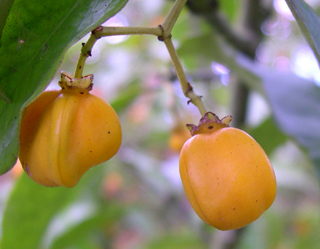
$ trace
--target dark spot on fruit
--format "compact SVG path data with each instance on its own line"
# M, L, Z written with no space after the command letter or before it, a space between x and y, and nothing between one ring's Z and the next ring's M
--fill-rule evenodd
M231 209L236 210L236 208L234 207Z
M108 134L110 134L110 131L108 131Z
M80 94L84 94L84 92L80 92Z
M209 126L208 129L213 129L213 126Z
M29 167L26 163L25 170L28 175L30 175L29 168Z

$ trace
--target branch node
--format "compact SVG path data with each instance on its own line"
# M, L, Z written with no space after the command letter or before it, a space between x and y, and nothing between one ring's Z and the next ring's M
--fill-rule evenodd
M161 24L157 26L160 28L162 34L159 36L158 35L158 40L163 42L165 40L163 39L170 38L173 36L171 34L167 35L165 34L165 30L163 26Z
M163 42L164 40L163 33L164 35L164 29L162 25L160 23L158 26L160 29L162 34L159 36L158 35L158 40Z
M91 33L94 35L99 32L103 31L103 27L100 25L100 26L93 30L92 31Z
M160 31L164 32L164 29L162 25L160 24L157 26L162 30Z
M200 99L200 102L203 97L202 95L198 96L200 95L196 95L195 97L189 99L187 102L188 106L190 103L193 103L193 100ZM189 90L192 91L192 90L193 89Z
M186 92L185 93L186 96L189 92L193 91L193 88L191 84L189 83L191 82L187 82L187 87L188 87Z

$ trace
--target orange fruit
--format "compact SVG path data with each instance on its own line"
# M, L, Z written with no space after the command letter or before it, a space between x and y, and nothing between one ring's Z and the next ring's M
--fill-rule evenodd
M203 221L216 228L222 230L228 230L237 229L245 226L259 218L271 205L276 197L277 187L276 180L272 165L264 151L258 143L248 134L240 129L229 127L230 116L226 117L221 120L213 113L209 112L200 120L199 126L192 125L188 125L191 131L192 136L184 145L181 151L179 162L179 168L184 190L189 201L194 210Z
M88 169L109 159L115 155L119 148L121 143L121 127L120 122L116 113L108 103L102 99L89 93L91 89L93 76L89 75L81 79L75 79L70 75L63 72L59 83L62 89L58 91L48 91L43 93L27 107L22 119L20 130L20 149L19 158L24 169L29 176L36 182L45 186L59 186L72 187L76 185L82 176Z

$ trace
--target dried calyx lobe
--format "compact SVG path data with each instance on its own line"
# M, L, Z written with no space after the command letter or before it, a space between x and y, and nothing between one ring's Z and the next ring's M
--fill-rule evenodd
M84 76L81 78L74 78L74 75L70 73L62 71L61 74L61 79L59 82L59 86L64 90L70 90L74 92L75 91L79 92L81 94L87 93L92 90L93 83L92 85L93 77L93 75L91 74Z
M229 127L229 123L231 122L232 118L230 115L225 117L221 119L215 114L211 112L207 112L200 120L198 125L190 124L186 125L188 129L189 129L192 136L203 133L211 133L217 130L225 127Z

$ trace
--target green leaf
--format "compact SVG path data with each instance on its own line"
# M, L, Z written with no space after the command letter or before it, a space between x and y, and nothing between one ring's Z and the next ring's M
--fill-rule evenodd
M239 1L229 0L221 0L223 1L219 1L219 4L221 9L226 15L230 21L232 21L236 18L237 12L237 11L241 9Z
M239 58L239 63L240 63L249 70L261 77L267 98L271 106L274 118L278 126L283 132L297 141L308 150L310 157L320 173L320 105L320 87L313 82L299 77L292 73L284 73L270 70L262 66L259 66L251 61Z
M2 224L2 233L1 248L21 249L40 248L40 244L47 227L53 216L68 204L75 196L78 190L77 188L69 189L60 187L50 188L39 185L35 183L24 173L18 181L8 201L4 214L4 218Z
M60 237L56 239L50 248L53 249L76 248L80 249L93 248L103 248L99 244L99 236L101 236L102 240L107 240L106 235L106 230L110 227L121 218L123 214L123 210L120 206L109 203L93 216L85 220L65 233ZM111 240L111 238L108 239Z
M162 248L171 249L195 249L193 248L202 249L207 248L200 240L193 235L189 234L185 233L187 234L176 235L178 234L172 234L157 238L152 241L145 247L142 248L147 249L164 249Z
M266 154L270 155L279 145L283 144L287 140L287 136L282 132L280 131L274 122L272 118L267 118L264 122L255 128L253 129L248 130L248 133L259 143L266 153Z
M228 64L233 59L226 55L221 47L221 43L220 42L215 35L209 34L204 35L194 36L189 38L182 42L182 43L177 50L178 54L181 55L181 58L188 63L187 66L191 63L199 63L203 62L205 64L213 60L218 62L222 64ZM196 69L199 65L195 65Z
M6 22L8 16L11 8L13 4L14 0L2 0L0 3L0 48L1 46L1 40L2 32Z
M314 11L305 1L301 0L286 0L287 3L289 7L300 27L304 35L308 41L320 64L320 34L319 30L320 24L320 19Z
M285 75L274 73L264 79L264 85L270 102L272 107L275 118L279 126L284 132L293 137L301 144L308 149L311 159L320 159L320 109L320 88L312 82L298 77L294 75Z
M0 103L0 118L1 122L0 135L0 174L4 173L12 167L16 160L19 148L18 145L18 131L21 117L20 114L23 108L40 94L45 88L54 75L67 49L74 43L86 34L115 14L124 6L127 0L40 0L16 0L12 6L4 27L1 39L0 56Z
M77 185L70 189L63 187L52 187L54 188L45 187L35 183L24 173L17 182L10 196L5 209L2 225L2 238L0 246L2 248L20 249L43 248L44 237L47 235L47 229L54 218L76 201L100 200L101 196L101 184L104 178L105 173L105 169L104 165L112 164L112 160L94 167L85 173ZM111 213L107 212L103 218L107 219ZM112 214L116 216L116 211Z
M114 100L110 103L111 105L117 113L124 109L128 106L141 94L143 89L142 88L141 84L135 80L134 80L121 91Z

